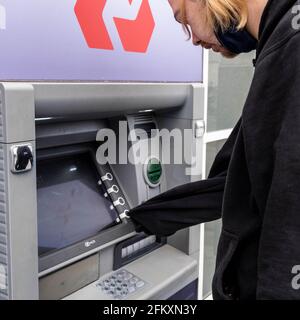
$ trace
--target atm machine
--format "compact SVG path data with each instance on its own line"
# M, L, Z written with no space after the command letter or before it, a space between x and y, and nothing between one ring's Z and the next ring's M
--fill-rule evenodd
M197 287L199 271L200 226L182 230L167 238L136 232L134 225L127 214L130 209L155 196L178 185L201 179L204 91L202 83L202 52L186 43L180 27L175 24L167 3L141 1L137 7L136 22L141 10L150 10L156 25L146 51L141 53L141 47L127 47L123 41L111 51L101 48L92 48L83 33L84 29L76 14L77 1L45 1L41 4L28 0L26 6L20 1L0 1L6 12L7 28L0 32L0 38L5 49L0 55L4 67L0 70L0 206L0 299L64 299L68 300L85 299L99 300L114 299L177 299L186 300L197 299ZM150 129L189 130L193 132L189 139L188 157L196 159L193 163L164 163L164 149L159 153L131 154L132 159L139 156L141 161L134 164L121 162L118 154L129 154L135 147L151 143ZM98 150L107 140L99 139L99 131L108 129L115 133L118 157L116 163L99 163ZM119 127L120 122L127 124L125 129L129 136L137 130L142 130L147 134L124 145ZM10 38L20 36L21 29L28 34L28 41L22 44L22 54L17 50L20 43L15 41L16 51L9 49ZM43 20L46 26L47 38L44 43L35 44L39 31L34 26ZM59 27L47 28L58 10L64 17L61 22L67 24L63 32ZM171 62L167 58L175 35L179 40L173 45L180 49ZM37 15L33 18L30 10L34 4ZM115 6L109 2L106 17ZM189 57L185 65L181 66L182 56ZM166 20L173 28L164 28ZM171 142L171 153L177 145ZM61 42L56 38L60 34ZM74 34L69 38L71 30Z

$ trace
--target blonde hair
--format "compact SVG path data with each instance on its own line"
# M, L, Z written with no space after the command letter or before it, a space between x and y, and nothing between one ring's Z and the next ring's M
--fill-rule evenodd
M205 2L207 9L207 16L208 20L213 26L218 25L223 29L228 28L233 21L235 23L238 29L244 28L247 22L248 14L248 10L246 0L199 0Z
M244 28L247 22L248 16L248 9L247 5L246 0L195 0L200 1L205 5L206 11L206 15L208 23L215 29L219 27L223 30L228 29L233 22L236 25L238 29ZM187 26L186 20L185 5L185 0L182 0L182 8L183 24L190 37L190 31Z

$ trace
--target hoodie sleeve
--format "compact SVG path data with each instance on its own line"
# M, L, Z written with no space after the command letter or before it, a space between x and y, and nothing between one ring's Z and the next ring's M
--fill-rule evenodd
M143 231L149 234L154 234L160 236L168 236L173 234L179 230L198 224L215 220L221 218L223 196L228 167L232 151L241 122L239 120L233 131L229 138L217 156L210 172L208 179L179 186L166 192L161 194L134 208L128 213L134 223L137 231Z

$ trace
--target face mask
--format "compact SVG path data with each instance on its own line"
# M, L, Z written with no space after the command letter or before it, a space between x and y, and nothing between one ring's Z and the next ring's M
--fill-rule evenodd
M223 47L227 48L230 51L235 54L246 53L256 49L258 41L245 29L239 30L237 30L235 26L233 26L228 29L224 31L222 31L220 27L217 32L215 32L217 38Z

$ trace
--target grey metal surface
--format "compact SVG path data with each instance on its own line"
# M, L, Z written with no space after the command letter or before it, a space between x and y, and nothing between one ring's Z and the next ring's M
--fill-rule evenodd
M201 84L191 84L187 85L187 90L188 88L186 99L182 107L172 111L172 113L167 112L167 117L172 118L183 119L196 120L203 119L204 115L204 96L205 94L204 85L200 83Z
M0 142L7 143L14 143L35 140L35 132L34 119L35 115L34 102L34 92L31 84L21 83L0 83L0 88L2 105L0 121Z
M99 254L95 254L67 267L63 268L56 272L44 277L39 280L39 300L57 300L62 298L78 290L94 281L96 281L99 277Z
M44 121L36 121L36 131L37 149L68 145L72 144L83 143L92 141L96 141L96 137L97 133L100 129L107 128L107 121L103 120L88 120L84 121L72 121L48 123Z
M8 225L7 206L6 193L5 195L6 185L5 173L4 156L4 145L0 143L0 262L1 268L0 273L2 286L0 288L0 300L9 299L8 281L7 277L8 273L9 262L8 251Z
M166 245L153 252L129 264L123 268L145 281L146 285L140 290L128 297L129 299L138 300L146 300L151 299L155 300L166 299L183 288L188 284L198 278L197 261L178 250L168 245ZM96 283L93 283L88 286L65 298L68 300L84 300L88 299L93 300L106 300L110 298L96 287ZM99 279L101 280L111 275L111 272Z
M97 117L105 118L126 113L130 113L145 109L162 110L168 108L172 109L181 107L185 102L188 95L191 85L183 84L165 84L113 83L84 83L80 84L76 83L33 83L35 95L36 113L36 117L64 117L68 116L72 118L76 117L85 118L98 116Z
M175 235L168 237L168 244L169 244L187 254L188 255L192 255L196 253L199 253L200 247L200 225L196 225L198 226L195 226L178 231Z
M164 166L166 178L166 189L168 190L182 184L188 183L192 181L202 179L202 155L203 137L195 138L192 131L192 138L185 143L185 148L186 158L184 154L184 148L182 151L182 159L188 159L187 163L179 164L174 163L174 157L175 143L171 143L171 163ZM180 130L183 137L186 129L194 131L194 121L191 119L185 119L177 118L179 119L164 116L162 113L157 116L157 120L159 128L163 128L168 129L171 133L173 129ZM188 162L192 163L192 156L196 156L197 164L194 169ZM193 175L187 174L190 170ZM199 106L193 106L196 108ZM190 106L192 109L193 105ZM177 148L177 153L179 152Z
M1 107L2 133L0 139L2 152L2 205L2 209L6 216L5 219L7 258L8 263L7 267L8 279L8 297L11 299L38 299L38 270L37 247L37 220L36 197L36 179L35 170L18 174L15 174L10 171L10 149L12 145L19 144L30 143L35 150L34 115L34 105L33 88L28 84L23 85L15 83L9 84L0 84L0 89L2 102Z
M9 258L10 264L9 269L9 286L11 299L38 299L38 264L37 241L37 223L36 180L35 170L19 174L14 174L9 171L10 155L9 156L10 144L4 146L5 150L7 182L7 187L6 191L9 227ZM34 145L34 141L30 142Z

